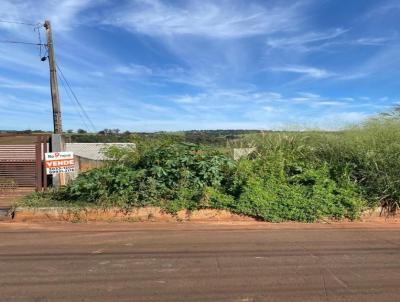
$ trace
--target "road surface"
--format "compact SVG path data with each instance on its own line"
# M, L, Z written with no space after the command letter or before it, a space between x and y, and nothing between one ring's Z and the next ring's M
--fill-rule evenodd
M286 225L250 224L234 225L175 223L164 224L158 223L46 224L0 223L0 301L201 301L380 301L400 301L400 225L387 226L359 225Z

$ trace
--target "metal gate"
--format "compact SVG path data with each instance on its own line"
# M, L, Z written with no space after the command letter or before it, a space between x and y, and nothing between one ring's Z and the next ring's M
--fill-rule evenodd
M49 135L0 135L0 188L2 191L6 190L41 191L42 189L47 187L47 177L45 173L43 173L43 165L44 153L47 152L49 139Z

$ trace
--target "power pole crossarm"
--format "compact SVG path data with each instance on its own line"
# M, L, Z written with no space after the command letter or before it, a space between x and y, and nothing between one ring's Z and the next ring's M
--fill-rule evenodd
M50 21L46 20L44 26L46 30L47 36L48 60L49 60L50 76L51 95L52 101L53 114L54 134L62 134L61 106L60 105L58 86L56 65L54 51L52 33L51 25Z

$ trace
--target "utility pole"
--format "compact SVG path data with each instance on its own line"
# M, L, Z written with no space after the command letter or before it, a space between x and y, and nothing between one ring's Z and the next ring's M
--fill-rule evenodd
M64 138L62 134L62 129L61 110L58 87L57 72L57 67L55 59L53 43L52 32L51 24L49 20L45 20L44 26L46 30L47 38L47 44L48 56L50 75L50 82L52 103L54 132L51 139L51 152L61 152L65 151L65 145ZM57 188L66 184L66 175L63 173L53 175L53 187ZM43 60L47 59L45 57L41 59Z
M48 60L49 61L50 77L51 94L52 102L53 114L54 134L62 134L62 127L61 112L59 96L58 87L57 74L57 70L55 60L51 25L50 21L46 20L44 26L46 30L47 36Z

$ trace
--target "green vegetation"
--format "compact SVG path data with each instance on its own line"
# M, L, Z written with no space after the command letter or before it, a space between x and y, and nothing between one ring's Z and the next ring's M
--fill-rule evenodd
M310 163L314 162L328 164L330 177L339 183L344 175L357 186L361 197L366 200L369 207L374 207L380 205L386 206L389 212L394 212L400 205L400 112L396 110L392 113L383 115L368 120L364 123L339 132L295 132L270 135L263 138L252 136L246 137L247 143L254 144L268 150L281 151L287 154L292 153L297 154L299 159L303 162Z
M151 205L159 206L171 214L185 208L190 210L205 208L226 209L235 213L243 214L267 221L299 221L310 222L322 219L357 219L364 209L384 205L391 213L399 206L400 194L400 120L398 111L368 120L363 124L338 132L281 132L246 134L239 141L236 137L230 145L255 146L257 150L245 158L234 162L225 148L185 143L180 135L159 134L152 136L135 136L137 150L122 150L114 147L107 151L111 160L102 168L83 173L66 187L57 191L33 195L24 202L32 206L50 202L66 205L89 204L95 206L115 206L127 209Z
M244 134L259 133L261 132L257 130L196 130L168 133L164 132L148 133L141 133L125 131L120 133L119 129L106 129L102 130L97 133L87 133L79 128L75 134L72 130L68 130L65 134L67 142L95 143L100 142L100 143L117 142L135 142L138 140L154 140L163 139L165 136L174 137L175 141L187 142L197 144L202 144L223 147L225 147L228 141L241 139Z
M126 131L122 132L118 129L104 129L95 133L91 133L79 128L75 131L71 129L64 131L66 142L73 143L105 143L118 142L122 143L135 142L138 140L163 140L165 136L174 137L175 141L186 142L197 144L201 144L224 147L231 141L242 139L243 135L255 133L260 133L263 131L257 130L194 130L174 132L156 132L152 133L142 132L134 132ZM0 133L19 134L37 134L44 133L51 134L51 132L40 130L24 130L20 131L12 130L0 130Z

